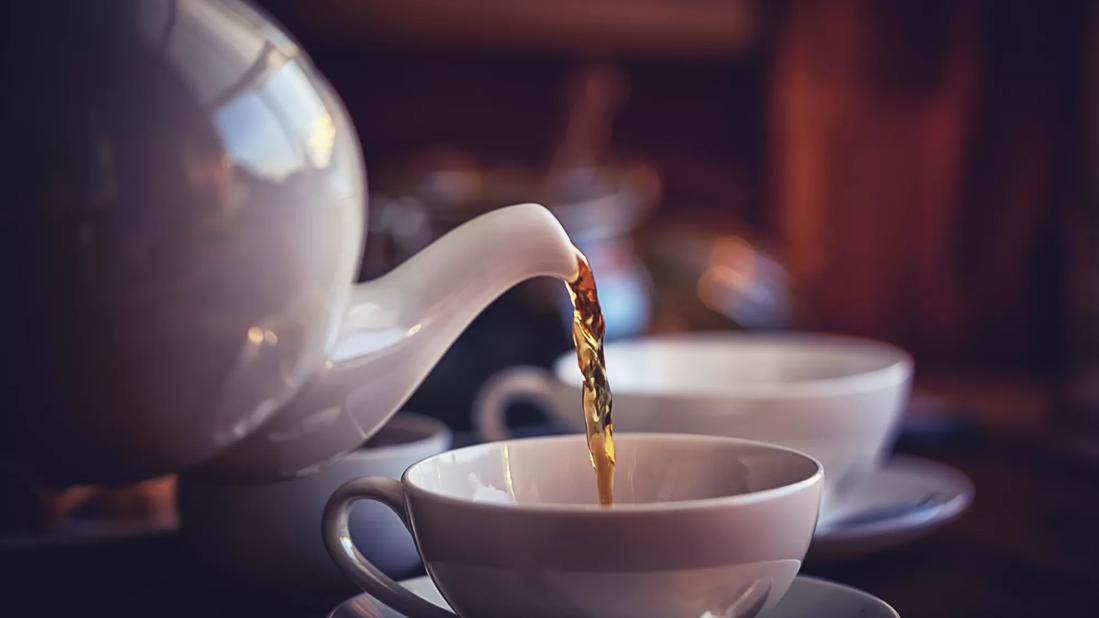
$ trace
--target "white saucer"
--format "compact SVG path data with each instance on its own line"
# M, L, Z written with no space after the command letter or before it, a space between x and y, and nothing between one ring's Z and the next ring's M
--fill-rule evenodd
M971 503L974 493L973 483L963 473L951 467L920 458L908 456L893 456L888 463L832 504L821 517L807 560L813 563L829 562L857 557L903 545L926 535L958 517Z
M869 594L847 586L807 576L798 576L780 602L766 616L771 618L899 618L899 614L885 602ZM341 604L329 614L329 618L407 618L390 609L367 594L361 594ZM448 607L430 578L424 576L400 582L410 591L444 608Z

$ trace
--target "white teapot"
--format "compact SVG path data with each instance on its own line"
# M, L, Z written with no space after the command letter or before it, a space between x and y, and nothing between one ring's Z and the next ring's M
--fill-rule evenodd
M134 479L199 467L223 478L256 479L298 475L353 448L376 431L405 400L471 319L498 295L521 280L543 274L568 279L576 274L576 253L562 228L548 211L531 203L490 212L453 231L390 273L374 281L352 286L362 248L366 199L362 157L356 135L338 98L292 39L260 12L237 0L124 0L102 2L72 1L23 3L13 11L11 53L3 68L15 166L6 190L15 197L0 224L16 259L2 260L13 359L0 432L0 464L32 476L62 483Z

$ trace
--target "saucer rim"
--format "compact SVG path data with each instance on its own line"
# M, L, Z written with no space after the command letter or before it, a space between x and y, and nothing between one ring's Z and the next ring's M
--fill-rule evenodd
M899 612L891 605L883 599L870 593L850 585L830 580L815 576L799 573L795 578L795 583L799 580L810 583L822 590L841 591L845 594L861 597L864 600L892 613L893 618L900 618ZM779 602L781 605L781 598Z
M899 533L904 533L942 526L957 518L971 506L975 495L975 484L965 473L950 465L920 456L895 453L866 479L872 478L892 467L899 468L944 481L943 486L950 485L951 498L935 509L931 518L923 520L907 521L912 511L871 523L818 527L812 542L836 543L865 541Z
M409 453L415 453L424 449L428 446L440 444L444 447L440 451L448 450L447 446L453 442L453 433L448 426L439 419L420 413L402 410L392 415L370 438L365 439L361 445L343 455L342 459L364 462L371 462L390 459ZM399 424L411 429L427 432L413 440L379 446L367 446L367 442L383 430L386 426Z
M865 601L890 614L892 618L900 618L900 614L894 607L884 600L870 593L847 584L805 574L798 574L795 578L791 588L799 582L807 583L819 591L839 591L846 595L856 596ZM429 575L423 575L399 580L398 585L423 598L415 589L420 587L424 581L433 588L439 590ZM364 597L372 603L382 603L367 592L362 592L340 602L327 614L327 618L333 618L342 607ZM394 612L399 616L399 612L390 609L389 612Z

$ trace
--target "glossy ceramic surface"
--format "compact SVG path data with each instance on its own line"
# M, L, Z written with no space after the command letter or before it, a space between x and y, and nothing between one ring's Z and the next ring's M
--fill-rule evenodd
M12 193L21 199L8 210L40 235L40 288L18 300L33 302L46 319L33 321L35 354L29 355L30 404L20 410L19 451L36 466L65 479L148 476L200 462L254 430L300 387L320 362L349 295L362 235L365 178L357 140L343 107L297 45L264 16L244 3L194 0L126 0L104 4L72 2L14 11L20 43L21 67L14 69L7 87L28 110L14 129L27 135Z
M389 275L353 289L363 237L366 181L357 137L339 100L296 43L261 12L238 0L122 0L104 3L63 1L52 3L17 3L10 13L12 61L3 63L8 125L18 156L6 190L12 199L0 224L17 260L0 264L15 329L5 347L15 362L4 421L0 462L27 475L65 483L147 477L209 463L207 473L225 478L261 479L298 475L359 445L397 409L466 324L499 293L523 279L543 274L566 278L576 273L571 244L552 214L532 205L496 211L457 229ZM351 397L371 405L346 406Z
M862 556L902 546L930 534L961 516L973 501L974 485L962 472L948 466L917 457L893 455L890 460L832 505L828 512L822 514L808 558L815 563L833 562Z
M364 564L346 543L341 521L345 507L360 499L378 499L403 515L414 533L427 570L459 613L468 616L656 616L696 618L709 610L720 616L746 604L763 610L776 604L795 577L812 535L820 500L821 476L819 463L794 451L758 443L718 437L660 434L621 434L615 437L619 456L614 509L598 507L594 479L583 436L541 438L473 446L435 456L410 468L400 483L384 479L359 479L339 488L325 514L325 537L331 554L352 577L369 592L415 617L441 615Z
M828 581L806 576L797 576L782 599L765 615L770 618L899 618L899 614L884 601L859 590ZM362 594L341 604L329 614L329 618L409 618L404 614L394 611L367 594ZM412 593L441 607L448 607L442 595L429 577L417 577L400 583ZM636 618L659 618L657 614L640 613ZM733 618L749 618L746 613Z
M322 513L328 497L343 483L360 476L381 476L398 479L411 464L449 449L452 435L438 420L402 412L391 419L364 447L354 450L311 476L283 481L239 484L211 483L184 477L180 487L180 511L187 540L210 566L224 574L252 585L277 589L283 594L304 599L346 589L351 585L328 556L319 533ZM388 574L398 578L417 572L420 561L414 544L396 515L381 505L360 503L350 513L351 535L360 551Z
M303 389L260 429L204 469L202 473L225 479L253 479L302 475L358 446L378 429L409 396L451 344L476 315L504 291L520 281L541 275L567 279L576 276L576 252L559 222L544 208L534 203L502 208L477 217L447 234L386 275L356 286L326 359Z
M824 510L832 498L874 470L889 448L910 390L912 363L910 356L898 348L871 340L804 333L776 334L698 333L613 342L605 348L608 372L615 399L614 416L616 431L680 432L745 438L783 445L806 452L822 462L826 470ZM508 405L517 401L534 401L559 425L574 431L584 430L579 405L581 394L574 355L562 354L552 374L537 368L516 368L502 373L485 385L476 405L475 421L482 440L500 440L510 435L502 416Z

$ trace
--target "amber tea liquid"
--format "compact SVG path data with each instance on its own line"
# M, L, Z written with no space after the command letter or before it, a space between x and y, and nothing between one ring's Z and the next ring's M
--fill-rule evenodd
M615 452L613 440L612 398L607 379L603 348L605 326L598 299L593 274L585 256L577 249L578 276L574 280L566 283L573 305L572 335L576 350L578 364L583 378L582 401L588 448L592 465L595 471L600 504L610 506L613 502L613 493L615 462Z

